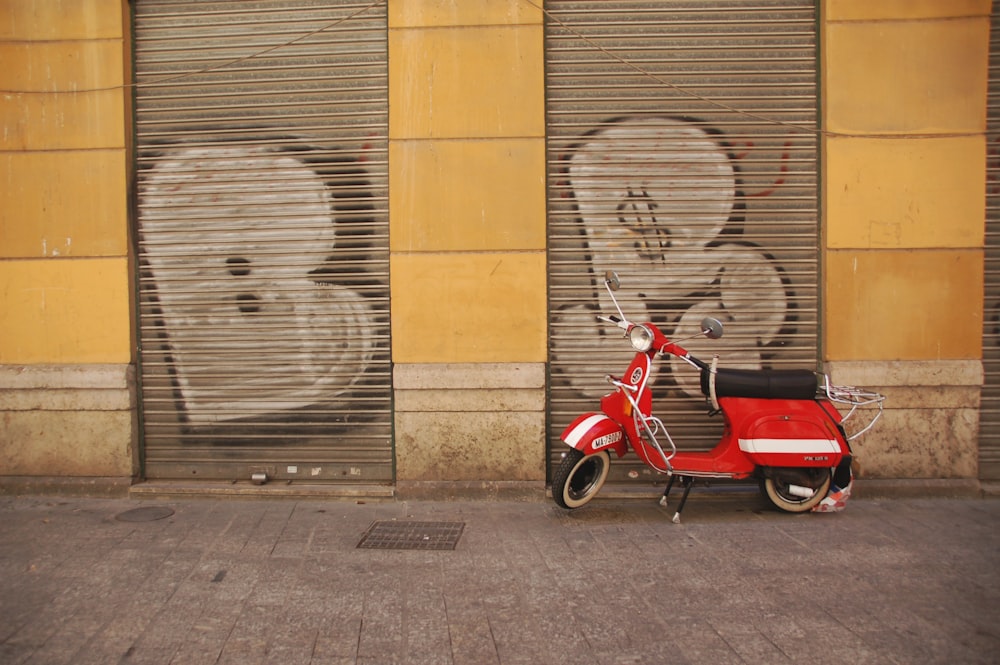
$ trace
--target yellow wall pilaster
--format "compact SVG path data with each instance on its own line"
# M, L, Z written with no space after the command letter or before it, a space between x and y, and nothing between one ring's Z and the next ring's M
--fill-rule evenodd
M130 362L132 345L129 329L127 181L127 101L131 92L124 86L127 60L127 4L119 0L83 0L75 2L4 2L0 27L0 90L5 91L0 100L0 166L4 187L0 189L0 276L6 288L0 289L1 316L19 321L17 326L4 325L0 346L0 363L43 363ZM79 337L79 329L103 329L104 335ZM104 318L109 310L125 314L124 320ZM72 310L59 307L72 304Z
M544 368L547 352L543 16L537 8L518 0L478 3L455 0L389 0L389 191L393 357L397 379L396 452L398 481L439 481L544 480ZM502 435L495 425L501 421L508 424ZM442 455L451 461L445 466L438 462Z
M71 476L132 477L135 467L134 397L128 228L129 66L129 8L126 0L32 1L0 0L0 184L0 389L3 417L0 429L0 476Z
M488 362L544 362L546 358L544 100L541 14L520 2L466 3L455 0L390 1L389 23L390 185L390 235L394 362L446 362L477 360ZM397 311L424 312L419 317L397 316ZM506 263L528 268L524 270L496 269ZM505 316L512 309L525 312L525 316ZM447 312L448 324L434 315Z
M978 415L977 383L981 380L982 291L985 208L985 115L989 46L989 0L827 0L822 6L823 188L823 350L828 369L840 383L863 383L878 375L892 409L883 426L860 441L862 470L879 477L975 476L975 427L970 425ZM951 449L954 464L935 464L927 446Z

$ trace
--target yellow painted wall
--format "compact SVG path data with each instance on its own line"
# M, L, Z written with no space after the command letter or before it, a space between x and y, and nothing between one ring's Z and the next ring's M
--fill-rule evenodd
M122 0L79 0L69 3L56 0L0 0L0 125L0 286L0 364L128 363L131 357L127 198L128 90L127 3Z
M461 0L389 0L390 230L393 358L396 363L505 362L545 362L547 342L543 28L541 12L524 2L465 2Z
M129 12L126 0L0 0L0 303L0 393L6 397L0 407L0 476L4 484L36 481L44 488L48 478L77 478L92 491L121 491L137 473L135 388L132 361L131 265L129 256L128 213L130 124L129 107Z
M877 476L914 477L938 475L942 469L920 467L925 449L899 452L899 442L912 440L915 414L926 414L927 433L951 432L938 447L943 459L974 458L976 405L968 395L979 394L975 365L981 357L986 97L990 1L979 0L823 0L821 10L823 149L823 359L842 370L902 376L890 399L904 408L859 445L859 455ZM439 432L440 443L481 453L497 438L468 414L483 411L489 423L521 419L508 439L524 456L500 478L541 479L544 472L544 386L540 385L547 342L543 16L536 5L518 0L389 0L390 208L393 359L409 376L399 403L412 406L397 429L424 445L423 432ZM0 460L17 460L16 473L127 476L134 471L129 372L132 350L128 205L130 133L127 0L0 0L0 333L0 357L6 387L22 385L21 365L39 366L30 388L40 401L20 401L0 438ZM61 421L36 405L49 404L71 365L86 370L71 382L72 391L110 390L118 400L111 406L85 403ZM475 391L475 407L465 405L449 419L428 405L443 380ZM442 471L422 468L416 443L396 449L402 478L439 478ZM24 438L39 429L36 420L45 422L51 433L33 449ZM79 414L93 413L93 435L80 442ZM480 468L450 470L455 477L483 479ZM74 437L81 452L65 457L66 442ZM506 370L502 395L489 381ZM908 394L901 387L924 383Z
M401 357L412 363L439 363L445 359L451 363L540 362L545 352L545 265L534 253L484 252L405 253L395 256L393 264L393 353L398 362Z
M985 122L990 0L829 0L822 3L822 63L824 139L824 357L830 361L979 359L981 352L985 163Z
M986 113L991 2L985 0L828 0L822 2L821 67L824 136L823 143L823 346L825 367L836 382L870 387L886 395L886 413L874 430L852 443L856 469L862 479L929 478L968 479L977 477L979 400L981 390L985 211Z

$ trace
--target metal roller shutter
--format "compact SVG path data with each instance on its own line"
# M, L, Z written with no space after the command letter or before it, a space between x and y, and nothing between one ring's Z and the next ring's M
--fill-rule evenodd
M211 1L137 0L134 5L138 174L137 191L141 405L145 476L152 479L196 478L238 480L262 473L275 480L338 483L382 483L392 481L391 390L389 343L387 169L387 24L385 3L329 0Z
M980 410L979 477L984 480L1000 480L1000 147L1000 55L1000 7L994 4L991 20L987 130L987 181L985 249L985 300L983 350L984 380Z
M705 360L718 352L722 367L816 367L818 362L817 79L815 3L807 0L685 0L654 2L548 0L546 8L547 102L550 270L550 466L564 450L558 434L577 414L597 408L597 399L609 390L603 376L623 372L632 354L616 330L595 321L595 313L614 311L600 283L605 270L614 269L621 275L620 301L630 319L654 321L675 339L695 333L702 316L714 315L727 325L723 340L693 339L684 346ZM680 448L711 448L721 433L721 418L708 418L695 373L684 363L660 362L655 390L656 408ZM613 466L612 479L650 478L633 456Z

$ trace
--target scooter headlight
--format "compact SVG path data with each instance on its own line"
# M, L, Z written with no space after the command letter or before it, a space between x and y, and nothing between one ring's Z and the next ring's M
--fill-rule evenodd
M650 329L643 325L634 325L629 331L628 335L630 343L636 351L645 352L651 348L653 343L653 334Z

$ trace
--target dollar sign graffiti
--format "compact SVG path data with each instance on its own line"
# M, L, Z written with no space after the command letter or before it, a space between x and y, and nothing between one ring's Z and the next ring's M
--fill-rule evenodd
M666 263L665 250L670 247L670 236L669 231L665 226L658 224L655 213L658 205L644 188L639 194L629 185L625 199L617 205L618 222L640 237L633 245L641 258Z

